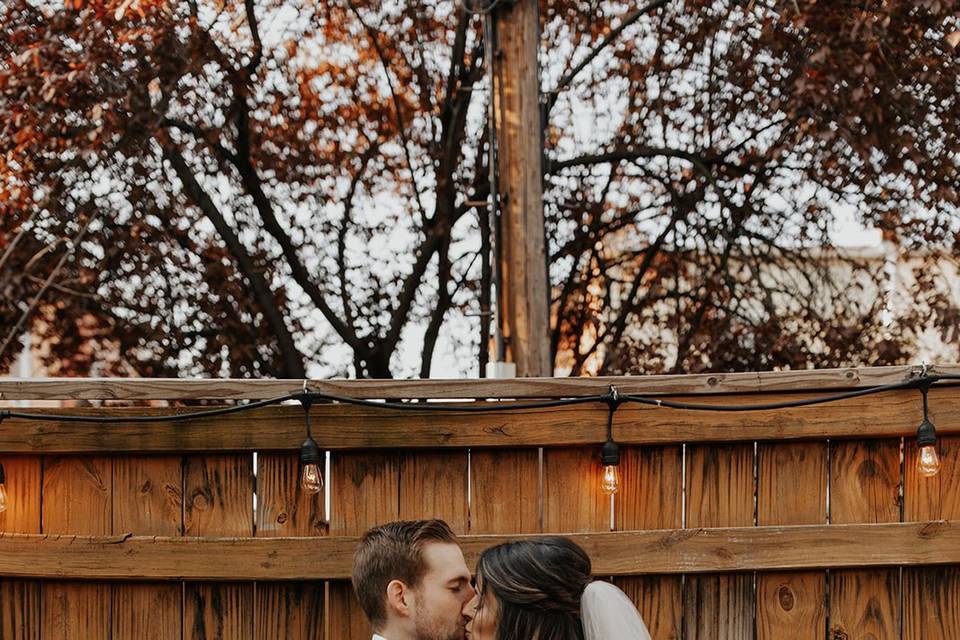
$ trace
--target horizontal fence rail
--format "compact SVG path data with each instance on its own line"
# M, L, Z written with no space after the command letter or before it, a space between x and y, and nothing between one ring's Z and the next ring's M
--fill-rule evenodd
M960 563L960 525L940 521L924 523L713 528L573 534L569 536L594 558L593 568L596 575L613 576L841 568L938 565ZM357 537L277 538L203 538L143 536L89 536L0 534L0 575L28 578L123 580L262 581L349 579ZM459 538L469 566L473 566L483 549L506 542L527 539L534 536L480 535Z
M605 440L608 409L600 403L547 409L511 411L505 402L503 412L464 413L381 409L335 404L315 404L311 411L314 437L321 448L333 450L365 449L569 446L599 445ZM73 423L56 420L58 415L120 416L165 415L188 409L157 408L37 409L33 412L50 414L50 420L41 422L10 418L0 422L0 452L90 453L291 450L298 448L305 433L303 409L283 404L220 417L163 423ZM912 388L807 407L740 413L691 411L626 403L616 411L613 436L621 444L647 445L677 443L897 437L914 434L922 416L919 392ZM942 435L960 433L960 385L938 385L929 391L931 417ZM757 404L757 396L733 394L711 398L712 405ZM820 393L764 394L762 402L778 402L815 397Z
M370 399L396 398L427 399L547 398L584 396L602 393L613 383L625 394L684 394L759 393L819 389L851 389L897 383L919 376L923 370L921 366L892 366L747 373L722 373L581 378L546 378L447 380L307 380L307 387L312 391ZM17 400L246 400L261 400L304 391L304 380L189 379L97 378L86 379L70 378L28 379L0 378L0 401ZM928 374L960 374L960 365L939 365L928 367Z

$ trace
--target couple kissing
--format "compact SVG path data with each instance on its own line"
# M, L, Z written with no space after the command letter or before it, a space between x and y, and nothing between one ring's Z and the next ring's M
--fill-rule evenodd
M591 560L585 551L572 541L561 536L545 536L493 546L481 554L474 577L466 564L456 536L443 520L393 521L369 530L363 536L355 554L352 575L353 588L374 632L373 640L651 640L648 632L634 605L622 591L607 582L591 580Z

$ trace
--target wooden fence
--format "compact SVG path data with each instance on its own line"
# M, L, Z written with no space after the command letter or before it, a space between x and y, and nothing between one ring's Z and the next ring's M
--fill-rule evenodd
M930 391L931 417L938 428L943 469L934 479L916 474L913 435L921 418L920 392L908 389L807 408L746 413L688 412L626 404L616 414L614 432L622 452L623 487L612 505L599 489L599 447L605 437L606 409L602 404L516 412L438 414L319 404L312 410L315 438L331 455L331 510L297 490L297 449L304 435L300 406L276 406L219 418L181 423L69 423L56 418L63 414L134 415L169 413L173 409L98 407L51 409L49 422L6 420L0 423L0 461L5 465L11 506L0 517L0 639L119 639L224 638L353 640L370 636L345 580L356 536L371 525L398 518L444 517L462 536L469 563L488 544L526 533L570 533L592 553L598 575L610 576L635 599L656 639L960 639L960 523L960 474L960 388L941 383ZM312 389L368 398L515 399L593 395L614 384L624 393L662 394L712 403L770 402L899 381L917 373L913 368L893 367L805 372L575 380L311 382ZM300 381L1 380L0 401L69 399L154 400L265 398L301 390Z

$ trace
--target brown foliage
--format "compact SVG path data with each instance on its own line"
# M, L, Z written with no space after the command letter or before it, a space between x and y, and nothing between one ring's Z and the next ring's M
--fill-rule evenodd
M47 342L49 365L61 375L135 372L141 375L303 376L310 363L322 374L373 376L429 374L436 340L425 339L417 372L396 361L399 347L424 329L452 337L461 356L478 348L475 316L483 288L476 202L487 197L481 18L450 2L223 0L8 0L0 11L0 256L32 213L37 215L0 271L0 327L12 327L64 251L79 227L96 215L90 231L44 297L30 329ZM849 288L850 280L871 291L880 277L874 266L841 257L811 260L808 247L829 246L828 229L838 201L907 249L936 246L949 253L956 243L958 118L955 2L652 2L647 9L617 2L547 0L541 4L547 131L545 188L554 290L552 342L560 364L576 372L725 369L897 362L908 358L917 328L928 321L944 329L956 322L956 303L930 277L918 279L914 311L890 320L878 299ZM353 365L337 362L346 349Z

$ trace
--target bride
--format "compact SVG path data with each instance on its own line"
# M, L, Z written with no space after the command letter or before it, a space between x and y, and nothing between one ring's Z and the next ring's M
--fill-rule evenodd
M476 595L465 607L464 614L469 620L466 629L468 640L650 640L650 636L636 608L622 591L609 583L591 580L591 561L586 552L570 540L562 537L543 537L535 539L503 544L488 549L481 556L476 567Z

